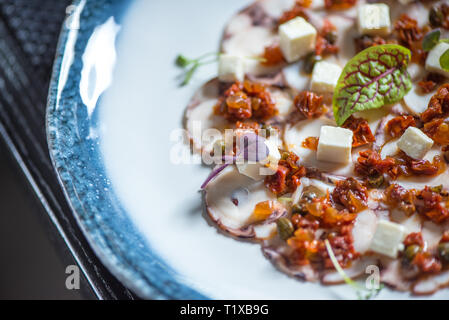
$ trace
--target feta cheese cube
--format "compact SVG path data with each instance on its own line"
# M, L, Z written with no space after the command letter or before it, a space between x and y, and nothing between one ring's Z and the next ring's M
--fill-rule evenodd
M310 52L314 50L317 32L315 28L302 17L297 17L279 26L280 47L285 59L290 63L298 60Z
M321 128L317 152L317 160L338 163L347 163L351 161L351 152L352 148L353 132L348 129L338 127L326 126L322 126Z
M433 145L433 140L430 138L419 129L415 127L409 127L404 133L399 140L397 144L399 148L403 151L409 156L415 159L422 159L431 148Z
M398 250L402 249L402 243L406 235L406 231L405 227L399 224L395 223L385 220L380 220L377 225L376 230L370 245L370 249L375 252L393 258L397 257Z
M361 5L358 9L358 20L359 32L362 34L373 35L377 35L384 36L390 34L390 28L391 24L390 19L389 6L380 2L375 4L367 4Z
M443 69L441 65L440 64L440 58L443 53L447 50L449 49L449 43L445 43L443 42L438 44L430 51L426 60L425 67L426 70L432 72L438 73L444 76L449 77L449 72Z
M260 161L256 163L252 162L244 161L243 160L241 164L238 160L236 165L239 172L251 178L256 181L264 179L268 175L273 175L277 170L277 166L279 161L281 157L278 147L272 140L268 140L264 142L268 148L269 152L267 158Z
M219 56L218 69L218 75L220 80L226 82L244 81L245 71L245 62L243 58L238 56L230 55L226 54L222 54Z
M342 68L336 64L324 61L316 63L313 69L312 75L311 86L311 90L322 93L328 92L333 93L334 90L339 78L342 71Z

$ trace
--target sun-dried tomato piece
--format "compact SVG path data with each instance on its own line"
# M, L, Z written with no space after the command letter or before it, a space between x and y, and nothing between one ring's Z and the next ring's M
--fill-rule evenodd
M234 122L248 120L250 118L263 121L271 118L278 113L276 106L269 92L263 84L248 81L242 82L244 83L237 82L233 84L227 89L214 108L214 113L223 116L228 120Z
M357 0L325 0L325 7L326 9L337 10L342 10L347 9L357 4Z
M428 136L434 140L434 142L440 145L448 145L449 143L449 123L444 120L446 119L440 118L435 118L429 122L425 123L423 128L423 132L427 134Z
M316 40L315 51L315 55L320 56L324 56L330 54L334 54L338 53L339 49L337 45L335 44L337 39L337 29L328 19L324 19L322 28L318 34Z
M403 242L405 246L413 245L417 245L420 247L424 247L424 241L421 232L414 232L409 234L408 234L404 241Z
M328 194L324 197L320 198L316 198L306 205L307 210L309 214L320 220L322 226L329 228L332 227L337 227L349 223L353 222L357 215L355 213L351 213L346 210L339 210L333 207Z
M302 147L312 150L316 151L318 146L319 140L319 138L317 137L307 137L302 143Z
M334 202L339 204L345 207L349 212L354 213L359 212L366 207L367 202L368 198L368 192L366 187L361 184L355 179L351 177L346 179L347 180L338 181L332 193L332 198Z
M334 254L337 259L339 264L344 268L349 267L354 259L358 258L361 255L355 251L353 244L352 229L353 225L344 225L338 233L332 232L329 234L327 238ZM327 250L323 241L320 247L320 254L323 260L324 268L327 269L333 269L335 268L330 258Z
M375 137L372 133L367 120L350 116L345 122L342 126L344 128L349 129L353 131L353 138L352 147L357 147L368 144L375 141Z
M442 265L440 261L434 256L428 252L418 252L413 259L412 264L418 267L421 272L426 273L437 273L441 271L442 267Z
M305 117L309 119L318 117L322 115L326 110L322 102L323 100L323 96L314 93L309 91L303 91L296 96L294 100L294 104L301 114Z
M389 121L386 125L385 129L388 134L393 137L398 137L402 135L406 130L408 127L412 126L416 126L416 123L414 117L409 115L402 115L394 118Z
M422 34L419 28L416 20L411 18L406 14L402 14L399 18L394 25L394 29L400 41L400 43L408 47L412 47L414 42L422 39Z
M395 164L395 160L391 158L382 159L379 153L373 150L367 150L359 152L359 157L355 166L355 172L360 175L364 177L381 175L388 172L392 168L393 168Z
M296 1L296 2L292 9L283 12L282 16L279 18L278 25L280 25L293 19L297 17L301 17L305 19L305 20L309 20L309 16L307 14L305 10L305 8L309 7L312 1L310 0L299 0L301 1Z
M388 173L394 180L401 176L424 175L431 176L439 174L445 170L445 164L441 156L435 156L432 162L425 160L420 160L414 159L408 156L401 151L395 159L395 165Z
M235 128L238 129L249 129L257 131L260 127L259 123L252 121L240 122L242 121L237 121L235 125Z
M408 190L396 184L391 184L384 192L384 202L393 207L399 209L403 211L408 215L412 214L415 210L415 190Z
M269 46L265 47L264 53L262 56L263 60L262 64L268 66L278 65L279 64L285 62L285 60L279 44L276 43Z
M295 264L302 265L307 265L317 258L317 254L319 249L319 241L315 240L315 236L313 231L309 229L304 229L300 228L295 231L293 236L287 240L287 244L294 249L293 253L292 258Z
M432 221L436 223L441 223L445 221L449 218L449 210L442 205L443 198L440 193L434 191L429 187L427 186L417 194L415 204L416 210L421 214L425 216Z
M265 184L268 189L277 195L280 195L291 192L294 192L300 184L300 179L306 175L306 170L303 166L299 166L296 162L300 159L295 153L283 151L282 153L282 157L278 164L277 172L275 174L267 176L265 179Z
M432 97L430 101L427 109L421 114L421 118L424 123L428 122L437 117L443 117L449 113L449 84L445 84L440 86L436 93Z

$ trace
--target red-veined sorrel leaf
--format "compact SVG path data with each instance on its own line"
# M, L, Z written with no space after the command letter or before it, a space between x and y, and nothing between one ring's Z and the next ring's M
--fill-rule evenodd
M342 125L349 116L358 111L379 108L386 104L394 103L401 100L406 93L411 89L412 84L407 70L407 66L411 56L410 50L399 45L389 44L370 47L364 50L351 59L344 68L336 86L333 99L333 109L335 119L338 125Z

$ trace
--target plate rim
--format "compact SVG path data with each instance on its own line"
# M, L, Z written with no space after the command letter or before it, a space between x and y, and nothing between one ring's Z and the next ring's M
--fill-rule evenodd
M65 86L59 91L59 79L62 71L71 72L75 63L83 63L76 59L77 50L75 47L84 35L78 34L81 29L75 30L68 27L65 19L63 24L58 41L49 88L46 110L45 125L49 154L55 172L66 199L80 228L96 255L113 275L142 298L151 299L209 299L207 297L183 283L174 271L167 269L155 254L151 263L157 265L154 270L136 270L136 266L132 266L123 256L123 250L119 252L118 247L104 245L108 238L98 225L96 230L92 230L91 225L92 221L88 221L83 213L84 207L82 196L78 193L74 182L70 179L71 173L66 164L62 155L65 151L62 147L66 147L60 140L61 119L57 119L60 115L60 109L71 109L76 102L65 103L61 93L65 90ZM75 31L73 52L75 55L70 65L62 66L69 37ZM78 11L81 16L90 4L92 0L72 0L73 12ZM72 127L65 127L72 139L78 128ZM100 0L104 3L108 3L113 6L119 3L113 0ZM134 0L119 0L122 4L127 3L129 7ZM167 273L159 279L160 274L154 275L155 271ZM104 10L104 6L97 4L97 11ZM61 98L58 102L57 95L61 94ZM151 251L148 246L143 249ZM88 7L92 12L95 8ZM87 28L92 32L94 28ZM129 217L131 225L133 223Z

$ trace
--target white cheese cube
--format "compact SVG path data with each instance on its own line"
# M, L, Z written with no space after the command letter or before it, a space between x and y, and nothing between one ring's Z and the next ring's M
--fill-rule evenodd
M430 51L426 60L425 67L426 70L432 72L438 73L444 76L449 77L449 72L444 70L440 64L440 58L443 53L447 50L449 49L449 43L439 43Z
M399 140L397 144L399 148L403 151L409 156L415 159L423 159L426 154L431 148L433 145L433 140L430 138L419 129L415 127L409 127L404 133Z
M359 32L362 34L373 35L377 35L384 36L389 34L391 25L390 18L389 6L380 2L375 4L366 4L359 6L358 11L358 20Z
M385 220L380 220L377 225L376 230L369 248L374 252L379 253L392 258L396 258L398 251L403 247L402 243L406 235L406 231L405 227L399 224L395 223Z
M317 32L315 28L302 17L297 17L279 26L280 47L284 57L290 63L298 60L310 52L314 50Z
M351 161L351 152L352 148L353 132L348 129L338 127L326 126L322 126L321 128L318 146L317 151L317 160L338 163L347 163Z
M218 68L218 76L221 81L228 82L233 82L238 81L242 82L244 80L245 72L245 62L242 57L225 54L221 54L219 57Z
M313 69L311 83L311 90L316 92L323 93L328 92L332 94L334 90L339 78L342 71L342 68L336 64L324 61L316 63Z
M264 159L256 163L252 162L243 161L237 161L236 165L239 172L251 178L256 181L264 179L268 175L273 175L277 170L277 166L279 161L281 157L278 147L272 140L268 140L264 142L268 148L269 152L268 156Z

